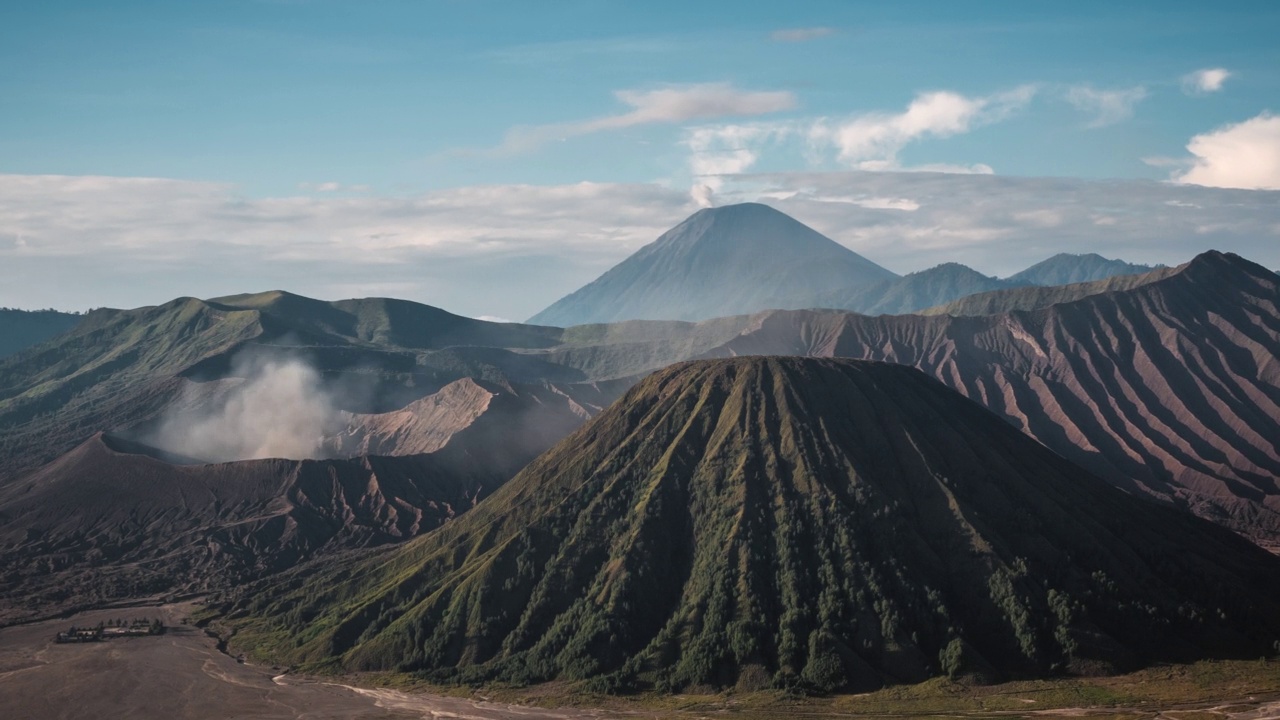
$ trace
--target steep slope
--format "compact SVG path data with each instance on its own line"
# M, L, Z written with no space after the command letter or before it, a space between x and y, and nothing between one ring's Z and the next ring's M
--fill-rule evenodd
M896 277L893 273L873 263L784 214L765 205L749 203L699 211L592 282L529 319L532 324L565 326L639 319L656 320L698 320L775 308L801 308L818 306L817 299L825 292L846 290Z
M589 401L597 398L574 398L555 386L501 386L465 377L448 385L438 392L409 404L401 409L381 414L350 414L345 429L325 441L327 451L338 458L368 455L408 455L435 452L457 438L465 438L474 448L491 444L490 453L517 453L531 459L574 430L602 408Z
M1013 287L1018 283L986 276L966 266L956 263L945 263L935 267L871 285L865 285L846 290L821 295L815 307L842 309L870 315L891 314L909 314L976 294Z
M1034 310L1065 302L1070 302L1094 295L1131 289L1157 281L1179 272L1179 268L1163 268L1140 274L1118 275L1109 279L1056 286L1026 286L979 293L961 297L951 302L921 310L921 315L946 315L961 316L990 315L1021 310Z
M1011 276L1007 279L1017 284L1028 284L1046 286L1052 286L1104 280L1115 276L1147 273L1156 268L1109 259L1093 253L1085 254L1060 253Z
M205 465L100 433L43 468L0 489L0 622L125 599L226 588L287 568L304 559L345 549L399 542L435 528L464 511L499 486L535 455L522 447L493 448L487 440L474 444L460 438L438 452L404 457L367 457L348 460L259 460Z
M945 673L999 677L1110 671L1148 661L1222 654L1254 658L1280 636L1280 560L1215 525L1119 492L1026 437L988 412L912 368L859 361L760 357L682 364L657 373L530 466L471 513L401 549L295 573L250 591L225 620L237 631L234 642L272 660L363 669L417 670L437 680L517 682L593 679L595 689L790 686L858 690Z
M1099 294L1037 310L976 317L864 316L834 311L780 311L716 321L715 330L683 329L704 342L686 344L704 357L764 354L831 356L887 361L915 366L982 404L1050 448L1121 487L1154 495L1226 524L1263 543L1280 547L1280 360L1280 276L1234 255L1210 252L1175 270L1161 271L1132 289ZM620 365L607 347L553 351L557 362L580 365L587 375ZM640 375L644 348L628 348L626 371ZM739 328L731 339L717 344L726 327ZM665 363L676 360L668 354L657 353Z
M0 358L6 357L27 348L38 344L72 328L83 318L79 315L59 312L51 310L25 311L16 309L0 308Z

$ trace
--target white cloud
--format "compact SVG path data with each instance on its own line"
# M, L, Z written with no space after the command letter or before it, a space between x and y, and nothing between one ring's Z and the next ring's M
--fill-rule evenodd
M1145 87L1139 86L1125 89L1107 90L1099 90L1087 85L1077 85L1067 89L1065 97L1076 109L1093 116L1086 127L1095 128L1115 124L1131 117L1137 104L1147 97L1148 93Z
M528 127L516 127L509 131L500 150L514 152L529 150L549 141L648 124L675 123L721 117L756 116L793 109L796 105L795 95L788 91L742 91L727 83L704 84L675 86L650 90L624 90L613 93L618 100L632 109L628 112L580 121Z
M835 34L835 29L828 27L809 27L805 28L793 28L776 30L770 34L770 39L776 42L787 42L792 43L805 42Z
M978 126L1000 121L1025 106L1036 93L1035 87L1028 85L990 96L973 98L946 91L922 93L900 114L870 113L835 122L820 120L809 131L810 141L817 145L829 144L835 147L840 161L852 167L868 170L897 169L898 153L909 143L927 137L943 138L965 133Z
M1207 68L1190 73L1182 78L1183 91L1188 94L1205 94L1220 91L1224 83L1233 73L1223 68Z
M935 163L903 168L897 156L908 144L924 138L943 138L967 132L980 126L1001 121L1025 106L1037 92L1035 86L1027 85L984 97L969 97L953 92L921 93L902 113L866 113L840 119L814 118L799 120L699 126L687 130L683 142L690 150L690 170L695 180L691 193L701 206L713 205L713 195L724 183L725 177L745 172L754 167L765 148L790 140L804 141L809 165L819 166L833 159L855 169L878 171L888 170L977 174L993 173L989 165L978 163L970 165Z
M754 123L741 125L733 124L729 125L696 127L687 131L683 142L690 150L690 170L695 179L691 193L695 201L702 207L709 207L714 204L713 194L723 185L723 177L744 172L754 165L764 144L779 141L793 134L796 128L792 123Z
M1255 189L1280 189L1280 117L1264 113L1240 123L1228 125L1207 133L1194 136L1187 145L1187 150L1194 156L1189 169L1172 176L1174 182L1215 187Z

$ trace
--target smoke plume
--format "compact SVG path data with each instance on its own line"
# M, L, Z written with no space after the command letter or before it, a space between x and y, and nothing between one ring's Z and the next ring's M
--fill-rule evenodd
M323 438L343 421L343 415L336 405L333 393L325 388L318 371L297 357L239 355L233 362L232 376L242 379L230 387L221 398L194 402L189 396L165 413L158 428L149 440L151 444L177 454L208 461L272 458L302 459L320 457Z

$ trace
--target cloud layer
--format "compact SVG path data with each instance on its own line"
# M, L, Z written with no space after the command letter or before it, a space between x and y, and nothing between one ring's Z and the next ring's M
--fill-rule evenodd
M77 308L153 304L184 295L206 297L277 288L323 298L393 296L424 302L465 314L524 319L595 277L697 209L685 189L651 184L597 184L469 187L405 197L243 198L226 185L162 179L0 175L0 306ZM721 175L720 202L765 200L894 271L909 272L954 259L989 273L1008 274L1057 252L1098 252L1136 262L1176 264L1208 248L1237 252L1274 268L1280 267L1280 193L1137 181L1093 181L931 173L847 172Z

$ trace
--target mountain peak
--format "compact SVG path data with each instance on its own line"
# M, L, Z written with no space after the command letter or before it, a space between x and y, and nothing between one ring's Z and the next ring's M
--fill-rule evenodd
M529 323L563 326L629 320L697 320L776 309L796 309L818 306L823 293L892 279L897 276L777 209L756 202L700 210L589 284L557 302L530 319Z

